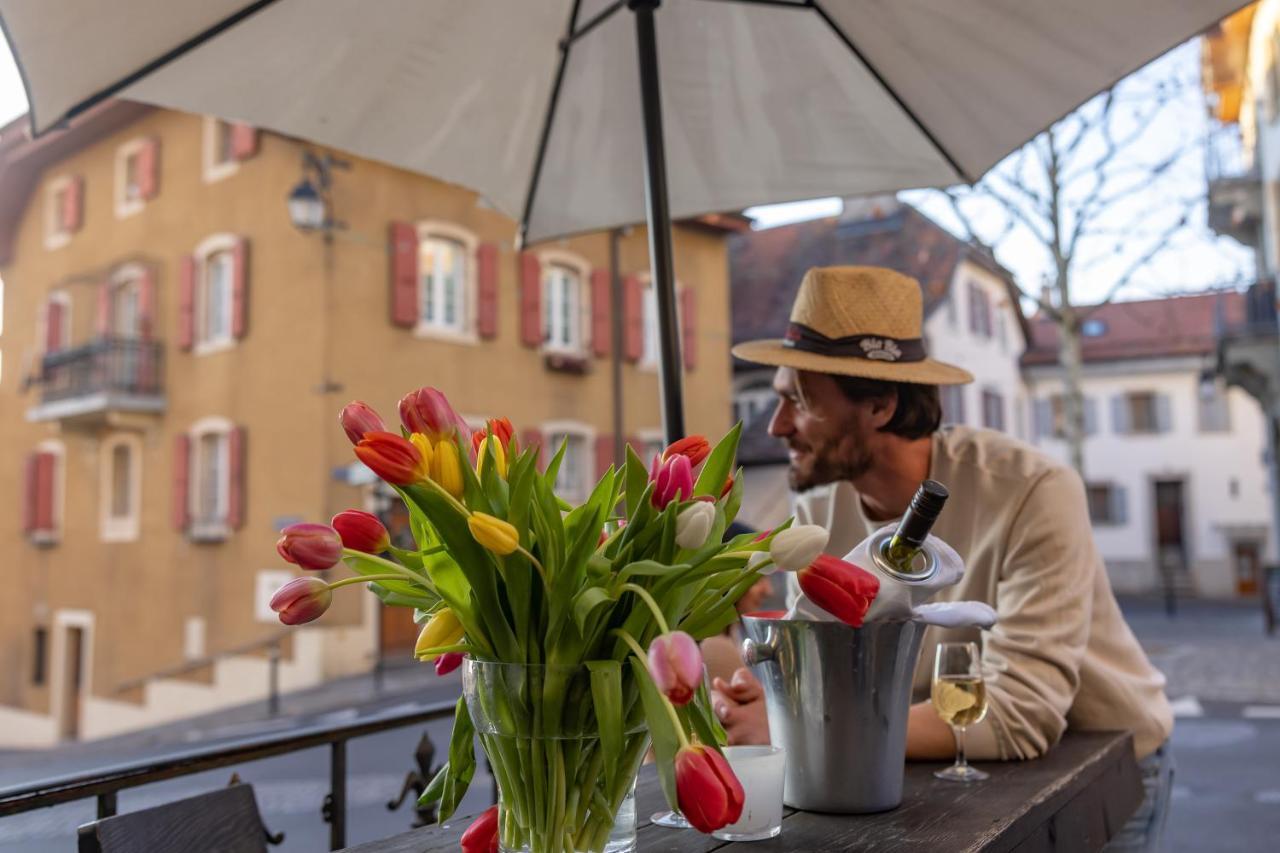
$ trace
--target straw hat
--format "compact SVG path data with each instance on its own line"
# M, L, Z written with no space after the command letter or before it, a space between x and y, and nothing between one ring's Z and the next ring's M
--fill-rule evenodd
M973 376L964 369L928 358L922 336L922 291L916 280L893 270L878 267L848 266L810 269L803 279L792 311L785 339L749 341L732 348L733 356L755 363L880 380L937 385L952 385L973 382Z

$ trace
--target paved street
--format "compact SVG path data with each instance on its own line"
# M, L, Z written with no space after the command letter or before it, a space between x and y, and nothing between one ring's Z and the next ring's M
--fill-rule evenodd
M1258 606L1184 601L1176 618L1167 617L1159 600L1123 600L1131 625L1155 662L1169 676L1169 692L1178 716L1173 742L1178 767L1165 849L1173 853L1271 851L1280 832L1280 637L1264 638ZM353 678L284 698L281 718L269 719L259 704L137 734L40 753L0 753L0 787L84 769L301 725L347 721L367 715L455 698L459 689L457 674L441 680L426 666L388 671L380 694L368 677ZM233 768L252 785L270 830L287 834L280 850L310 853L328 848L328 828L318 814L327 789L328 751L319 749ZM393 814L383 804L399 790L421 732L407 728L355 741L349 751L349 844L381 837L406 829L412 819L408 803ZM93 803L84 802L0 820L0 853L47 853L74 849L74 826L93 818ZM229 769L121 793L121 811L168 801L225 784ZM460 813L475 812L489 802L491 781L480 769ZM441 753L448 743L448 721L427 727Z

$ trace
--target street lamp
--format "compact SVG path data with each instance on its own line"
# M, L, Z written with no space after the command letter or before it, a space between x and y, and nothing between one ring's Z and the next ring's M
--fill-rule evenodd
M309 178L305 176L291 192L288 199L289 214L294 226L303 231L317 230L323 227L327 219L327 205Z
M349 169L351 163L331 157L329 153L319 156L307 150L303 156L303 177L288 196L287 202L290 218L295 227L306 232L323 231L328 239L332 231L346 228L345 224L332 218L330 207L330 191L332 184L332 172L334 168Z

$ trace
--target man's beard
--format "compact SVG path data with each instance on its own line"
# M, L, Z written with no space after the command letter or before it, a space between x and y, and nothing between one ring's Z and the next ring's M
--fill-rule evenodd
M857 480L869 471L873 464L872 454L863 444L850 442L846 440L829 443L822 447L810 447L805 457L811 462L807 470L801 470L794 461L789 465L788 479L791 491L800 492L835 482Z

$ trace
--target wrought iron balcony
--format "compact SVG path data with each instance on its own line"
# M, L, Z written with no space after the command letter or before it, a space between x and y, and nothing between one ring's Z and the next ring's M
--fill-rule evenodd
M32 421L90 419L102 418L111 413L159 413L166 407L163 386L163 345L159 342L125 338L103 337L81 346L45 354L35 375L29 378L29 385L39 391L39 402L27 412L27 418Z
M1235 239L1248 246L1257 246L1263 214L1263 189L1255 157L1245 148L1237 125L1221 125L1212 130L1208 138L1205 167L1207 187L1209 225L1215 232Z

